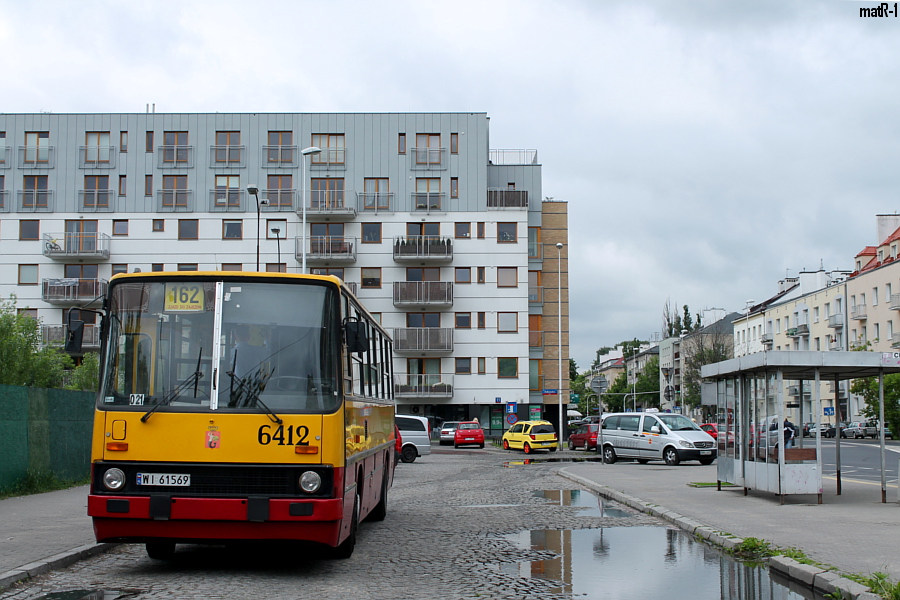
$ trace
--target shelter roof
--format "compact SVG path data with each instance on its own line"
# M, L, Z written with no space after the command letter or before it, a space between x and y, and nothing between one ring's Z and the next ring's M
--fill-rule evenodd
M706 379L727 379L743 374L760 374L781 371L785 379L800 380L814 380L817 369L821 380L844 380L893 373L900 373L900 353L827 351L823 352L807 351L769 351L754 353L701 367L701 376Z

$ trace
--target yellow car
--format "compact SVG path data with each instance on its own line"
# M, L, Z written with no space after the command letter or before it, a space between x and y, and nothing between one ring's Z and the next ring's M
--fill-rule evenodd
M504 433L502 437L502 445L504 449L521 449L528 455L538 449L547 449L552 452L558 449L558 437L551 422L540 420L522 421L517 423Z

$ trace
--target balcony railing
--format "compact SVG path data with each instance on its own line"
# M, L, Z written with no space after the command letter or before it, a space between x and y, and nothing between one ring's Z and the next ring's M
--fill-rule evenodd
M539 260L543 258L543 244L539 242L533 241L528 241L528 259L534 259Z
M394 391L395 398L440 398L447 399L453 397L453 374L397 374L395 378Z
M394 348L396 352L423 352L446 353L453 351L453 336L454 330L449 328L393 328Z
M41 145L37 146L20 146L18 149L18 167L21 169L38 169L53 168L55 165L55 147L47 145Z
M796 398L799 394L799 385L792 385L788 387L788 395ZM803 393L804 397L810 396L811 390L809 384L803 384Z
M193 212L193 191L185 189L159 189L157 195L157 200L158 204L157 209L160 212Z
M108 259L110 254L110 236L104 233L88 232L67 232L65 233L46 233L42 235L43 245L43 255L50 258L63 259L69 259L73 258L103 260Z
M384 212L389 213L394 212L394 192L357 192L357 207L359 212L374 213Z
M237 145L214 145L210 147L210 167L229 168L238 168L245 167L245 147Z
M244 191L240 189L227 188L209 190L209 212L242 212L245 210L244 203Z
M869 341L865 338L860 338L850 342L850 349L853 350L863 349L867 347Z
M867 319L867 306L864 304L859 304L851 306L850 313L851 319L859 320L863 320Z
M900 294L892 294L890 297L889 308L893 310L900 310Z
M900 333L895 333L891 335L891 347L894 348L900 348Z
M538 164L537 150L529 149L493 149L489 151L489 162L493 165L534 165Z
M770 332L762 334L760 340L762 344L771 346L774 342L774 335Z
M356 237L348 236L312 236L307 239L306 257L307 261L323 261L347 263L356 261ZM303 241L301 237L296 237L295 250L296 259L302 262L302 247Z
M452 260L453 254L452 241L449 237L441 236L399 236L394 240L393 257L395 261L410 260L416 260L447 261Z
M838 313L828 317L827 322L827 327L838 329L844 327L844 321L843 314Z
M393 304L397 306L420 305L443 306L449 306L453 304L453 282L431 281L393 282Z
M424 212L428 214L432 212L443 212L444 198L445 194L442 192L414 192L411 194L412 212Z
M54 195L53 190L18 190L18 212L52 212L54 209Z
M7 169L11 167L10 152L10 147L0 144L0 169Z
M103 296L107 288L107 280L97 279L63 278L65 279L43 279L42 284L42 300L49 303L60 304L84 304Z
M528 298L529 304L542 305L544 304L543 295L543 286L528 286Z
M800 337L809 335L809 329L808 324L801 324L794 327L786 330L786 335L789 337Z
M114 200L116 195L114 190L79 190L79 210L85 212L110 212L115 210Z
M353 218L357 213L356 208L346 201L347 196L353 193L345 190L311 190L307 192L306 200L307 202L307 214L320 215L343 216Z
M843 351L844 349L843 344L838 342L830 342L828 346L828 350L831 351Z
M410 151L410 167L414 170L441 170L446 168L445 160L446 148L413 147Z
M53 344L64 345L67 338L67 325L42 325L41 331L42 335L42 345L46 346ZM100 327L92 324L85 324L83 332L82 348L88 350L96 350L100 348Z
M79 149L79 167L83 169L110 169L116 167L117 152L115 146L81 146Z
M320 153L311 155L310 162L310 170L314 171L326 169L346 169L346 148L331 148L323 147Z
M296 189L278 189L274 188L263 190L265 197L268 201L268 204L264 204L260 207L263 212L269 212L290 211L295 209Z
M194 157L193 147L188 145L166 145L164 146L159 146L157 152L157 168L192 168Z
M262 166L269 168L282 168L297 167L299 154L297 145L265 145L262 147L264 159Z
M488 189L487 204L487 209L493 209L512 208L523 209L528 207L528 192L523 190L493 189Z
M10 212L11 209L9 195L9 191L0 189L0 212Z

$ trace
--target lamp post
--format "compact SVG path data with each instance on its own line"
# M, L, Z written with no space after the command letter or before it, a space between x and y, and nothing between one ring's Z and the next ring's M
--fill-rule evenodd
M301 239L301 273L306 273L306 257L307 253L306 246L307 235L306 206L306 182L304 173L307 156L318 154L322 152L321 148L311 146L300 151L301 157L300 175L301 185L302 220Z
M561 285L562 274L561 267L561 251L563 247L563 243L559 242L555 245L558 251L558 377L559 425L559 434L558 438L561 442L564 434L563 403L562 355L562 308Z
M271 231L276 237L277 246L278 268L279 272L281 272L280 265L280 233L281 229L278 227L271 227Z
M249 185L247 188L248 194L253 195L256 201L257 224L256 263L256 271L259 272L260 254L260 209L261 205L268 205L268 200L266 199L260 200L259 195L259 187L256 185Z

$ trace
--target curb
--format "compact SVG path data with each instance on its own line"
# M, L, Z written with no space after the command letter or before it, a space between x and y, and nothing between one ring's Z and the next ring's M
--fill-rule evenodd
M669 522L690 534L695 535L731 553L743 543L743 539L715 529L705 524L655 504L648 503L634 496L604 486L584 477L570 473L564 467L558 474L584 486L599 495ZM768 558L768 567L790 581L799 583L821 594L839 594L841 598L856 600L876 600L881 597L872 593L868 588L833 571L797 562L793 559L781 555Z
M0 591L4 590L23 580L57 569L63 568L89 557L106 552L120 545L116 543L99 543L84 545L52 556L46 559L27 564L0 574Z

